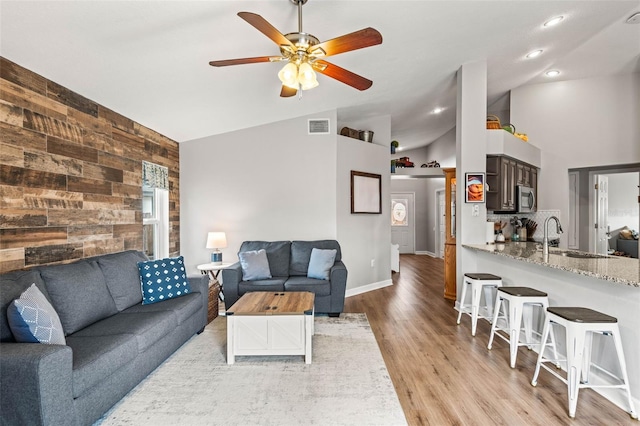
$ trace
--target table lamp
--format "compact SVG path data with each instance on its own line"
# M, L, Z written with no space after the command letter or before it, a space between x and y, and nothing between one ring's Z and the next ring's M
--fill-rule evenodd
M211 255L211 263L218 265L222 264L222 252L218 249L222 248L226 248L227 244L225 232L209 232L206 245L206 248L210 249L214 249Z

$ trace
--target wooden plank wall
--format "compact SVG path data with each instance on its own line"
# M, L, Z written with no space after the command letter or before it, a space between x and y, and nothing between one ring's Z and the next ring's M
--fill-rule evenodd
M169 167L170 201L170 254L179 254L179 150L176 142L0 56L0 272L22 269L44 264L63 263L89 256L132 249L142 250L142 160Z

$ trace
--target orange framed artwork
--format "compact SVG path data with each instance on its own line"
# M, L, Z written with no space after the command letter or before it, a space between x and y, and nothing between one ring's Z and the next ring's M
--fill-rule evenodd
M465 202L470 203L485 203L485 173L481 172L476 173L465 173Z

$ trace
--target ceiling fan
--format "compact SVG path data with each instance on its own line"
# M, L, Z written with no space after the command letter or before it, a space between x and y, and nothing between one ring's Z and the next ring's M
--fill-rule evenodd
M302 31L302 6L309 0L289 0L298 7L298 31L285 34L281 33L260 15L249 12L238 12L239 16L276 43L280 47L281 56L265 56L214 61L209 62L210 66L220 67L234 65L265 62L275 62L286 61L287 63L278 74L282 84L280 97L290 97L295 95L298 91L307 90L318 86L316 72L323 74L362 91L371 87L373 82L348 70L327 62L323 58L334 55L381 44L382 36L378 31L370 27L323 42L319 41L315 36Z

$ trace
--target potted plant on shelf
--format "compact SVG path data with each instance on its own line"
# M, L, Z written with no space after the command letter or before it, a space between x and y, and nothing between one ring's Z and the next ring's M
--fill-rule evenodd
M391 173L395 173L396 165L396 161L397 160L393 159L391 161Z
M391 154L395 154L396 150L397 147L398 149L399 143L399 142L395 140L393 141L392 141L390 145L391 145Z

